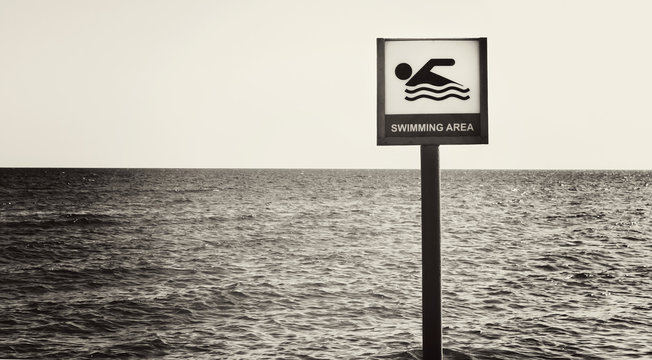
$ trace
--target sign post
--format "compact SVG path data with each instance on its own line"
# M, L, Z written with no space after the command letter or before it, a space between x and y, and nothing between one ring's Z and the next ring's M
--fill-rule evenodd
M457 39L379 39L377 41L377 145L420 145L422 222L422 298L423 360L443 359L442 336L441 288L441 230L439 144L488 144L487 63L487 38Z
M421 175L422 231L422 305L423 359L442 359L442 329L441 298L441 245L440 194L439 145L421 145Z

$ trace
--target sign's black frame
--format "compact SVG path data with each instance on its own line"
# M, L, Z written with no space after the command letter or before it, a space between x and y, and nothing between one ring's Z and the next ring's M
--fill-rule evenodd
M488 144L488 111L487 70L487 38L452 38L430 39L393 39L377 38L377 145L429 145L452 144ZM480 112L467 114L385 114L385 41L478 41L479 51L480 101ZM422 123L433 122L446 123L470 120L480 125L479 135L469 136L462 135L456 136L388 136L386 127L393 120L399 121L403 123Z

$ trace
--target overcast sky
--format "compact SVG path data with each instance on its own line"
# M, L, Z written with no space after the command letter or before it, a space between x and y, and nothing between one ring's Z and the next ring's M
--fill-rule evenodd
M612 169L652 169L652 50L650 45L652 1L537 1L411 1L137 0L0 0L0 166L88 167L419 168L419 146L376 146L376 38L488 38L489 116L489 145L444 145L441 151L441 168Z

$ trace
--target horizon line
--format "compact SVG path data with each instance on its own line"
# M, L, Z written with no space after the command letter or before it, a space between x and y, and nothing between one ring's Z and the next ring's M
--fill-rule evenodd
M371 167L228 167L169 167L147 166L124 166L120 167L108 166L0 166L0 169L97 169L136 169L181 170L190 170L194 169L199 170L421 170L417 167L396 168L392 167L379 167L375 168ZM439 170L486 171L652 171L652 169L634 168L466 168L446 167Z

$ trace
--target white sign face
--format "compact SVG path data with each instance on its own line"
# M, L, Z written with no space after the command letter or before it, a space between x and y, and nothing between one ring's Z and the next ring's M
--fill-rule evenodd
M385 114L435 114L480 113L480 82L479 46L477 41L453 40L420 40L396 41L386 40L385 45Z

